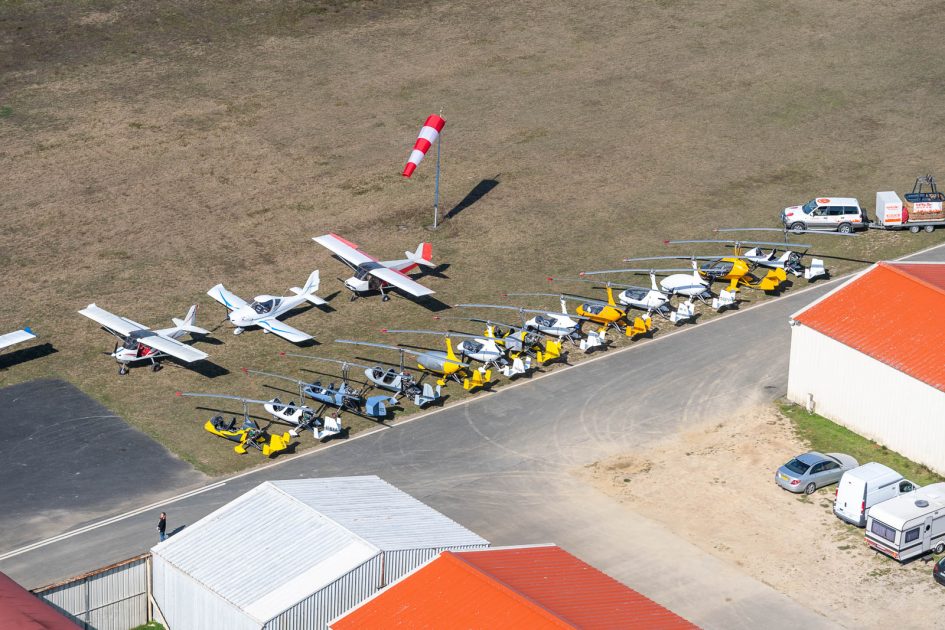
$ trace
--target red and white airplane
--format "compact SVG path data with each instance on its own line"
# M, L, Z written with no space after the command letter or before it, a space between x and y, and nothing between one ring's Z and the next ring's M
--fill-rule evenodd
M315 242L325 247L347 264L355 271L355 275L344 281L345 286L354 293L352 300L356 299L361 293L369 291L379 291L384 301L390 300L384 289L392 286L418 298L435 293L409 277L406 273L420 266L434 268L432 261L432 248L430 243L421 243L414 252L404 252L407 258L388 261L380 261L360 250L357 245L333 233L312 238Z

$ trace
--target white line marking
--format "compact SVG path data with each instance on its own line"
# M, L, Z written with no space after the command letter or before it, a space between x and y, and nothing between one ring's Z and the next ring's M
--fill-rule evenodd
M227 482L224 480L158 502L153 503L119 515L40 541L0 555L0 561L2 561L45 546L131 517L146 511L161 507L192 496L224 486Z
M455 409L511 390L523 385L572 370L618 354L646 346L685 332L698 329L768 305L778 303L781 299L775 298L751 305L712 319L698 326L683 326L642 343L612 350L586 360L509 384L495 391L486 391L477 396L411 416L403 420L360 433L342 442L333 442L321 448L314 449L236 474L221 481L96 523L46 539L7 553L0 556L1 561L131 517L163 505L167 505L222 486L231 481L262 472L305 457L322 453L331 448L344 445L384 430L396 428L444 411ZM862 270L851 273L791 292L786 298L818 289L826 285L848 279ZM893 260L898 261L917 256L941 247L945 244L939 244Z

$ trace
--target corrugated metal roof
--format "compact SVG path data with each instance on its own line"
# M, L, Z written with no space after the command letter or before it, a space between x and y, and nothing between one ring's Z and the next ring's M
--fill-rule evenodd
M541 546L462 552L446 552L330 625L335 630L348 630L356 628L440 628L444 627L533 628L577 627L586 629L637 628L659 629L696 628L691 623L599 571L556 546Z
M0 628L7 630L76 630L78 626L41 599L35 596L6 575L0 572Z
M316 479L273 481L274 486L356 534L369 543L384 551L422 548L463 547L490 544L486 540L413 497L376 476L359 476Z
M153 548L152 552L261 622L266 621L379 553L379 549L267 482L255 488Z
M938 389L945 391L945 280L945 263L895 263L881 262L795 314L792 319Z

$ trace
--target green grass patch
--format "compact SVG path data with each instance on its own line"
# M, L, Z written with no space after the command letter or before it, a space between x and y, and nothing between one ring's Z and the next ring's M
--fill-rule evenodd
M792 421L797 435L804 441L809 444L811 449L820 452L840 452L848 454L857 459L861 464L873 461L883 464L899 472L906 478L922 486L945 480L925 466L912 461L900 454L861 436L819 415L808 413L803 407L782 401L779 405L781 413Z
M131 630L164 630L164 626L157 622L152 620L146 624L140 625Z
M8 118L12 116L13 112L12 107L8 106L0 106L0 118Z

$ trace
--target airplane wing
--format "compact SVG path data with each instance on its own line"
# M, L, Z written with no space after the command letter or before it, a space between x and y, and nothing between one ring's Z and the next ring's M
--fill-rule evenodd
M127 336L132 332L138 330L149 330L148 327L129 319L117 316L97 306L93 303L78 312L109 330L122 336Z
M246 305L246 302L231 292L225 289L222 284L217 284L207 292L209 296L230 310L235 310Z
M377 262L377 260L370 256L359 250L355 244L332 233L312 238L313 240L344 260L354 267L364 263Z
M142 344L188 363L208 358L206 353L169 337L155 333L143 336L137 339Z
M37 336L27 329L0 335L0 349L2 349L37 337Z
M299 343L313 338L312 336L288 325L274 318L266 318L256 322L257 325L293 343Z
M406 275L393 269L385 267L379 267L368 272L381 280L402 290L410 294L418 297L432 294L435 292L418 283Z

